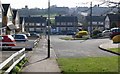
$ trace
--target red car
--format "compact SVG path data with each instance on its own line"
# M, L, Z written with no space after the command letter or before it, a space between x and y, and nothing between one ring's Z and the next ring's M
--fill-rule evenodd
M120 28L113 28L109 31L111 31L110 36L111 40L114 36L119 35L120 35Z
M16 43L14 38L10 35L2 35L4 36L0 36L0 37L2 40L1 39L2 43L2 46L16 46Z

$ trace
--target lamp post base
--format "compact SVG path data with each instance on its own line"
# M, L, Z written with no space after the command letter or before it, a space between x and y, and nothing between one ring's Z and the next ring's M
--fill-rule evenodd
M50 58L50 39L48 39L48 54L47 58Z

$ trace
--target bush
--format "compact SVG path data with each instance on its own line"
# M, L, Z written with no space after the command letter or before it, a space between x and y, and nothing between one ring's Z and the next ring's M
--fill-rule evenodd
M115 43L120 43L120 35L117 35L112 38L114 44Z
M93 30L92 35L93 38L101 37L103 35L100 33L103 33L99 30Z
M88 32L86 31L80 31L76 33L75 37L80 38L82 38L82 36L87 35L88 35Z
M17 73L21 70L19 66L15 66L12 71L13 73Z

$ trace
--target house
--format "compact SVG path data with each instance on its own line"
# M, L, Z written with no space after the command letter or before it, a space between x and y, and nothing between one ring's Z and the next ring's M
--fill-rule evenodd
M92 30L97 29L101 30L101 31L104 30L104 24L105 24L105 16L93 16L91 17L91 16L87 16L85 18L88 25L87 27L89 32L90 31L90 27L92 27ZM92 22L91 22L92 21ZM91 24L92 23L92 24Z
M56 31L60 34L66 34L68 32L76 32L76 31L78 27L78 18L75 16L55 16L55 21Z
M48 18L44 17L40 16L42 17L24 17L23 21L24 19L23 23L24 22L25 33L26 32L34 32L41 33L45 32L46 28L46 19Z
M107 14L106 18L105 19L105 27L106 29L110 29L116 27L120 27L120 14Z
M20 30L19 23L20 25L20 20L18 10L15 10L14 8L13 13L13 23L16 27L15 33L18 33Z
M1 4L1 0L0 3L0 36L2 33L2 13L3 9Z
M15 32L16 27L15 26L12 21L13 19L13 12L11 8L10 4L2 4L4 10L2 20L3 18L2 22L5 27L6 25L6 34L14 34Z
M1 0L0 2L0 35L1 35L5 34L6 30L6 28L2 23L2 19L3 15L2 15L4 11L3 6L2 8Z
M24 17L20 17L20 27L19 25L20 29L20 32L24 33L25 31L25 22Z

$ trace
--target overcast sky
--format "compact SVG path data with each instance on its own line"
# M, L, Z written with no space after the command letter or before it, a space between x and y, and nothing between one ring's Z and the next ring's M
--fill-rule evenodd
M28 5L29 8L36 8L34 7L39 8L47 8L48 6L48 0L1 0L2 4L8 3L11 4L12 9L13 8L17 8L15 9L20 8L24 8L26 4L27 5ZM82 7L87 6L89 7L90 6L90 2L92 1L93 3L93 5L103 3L101 2L106 0L104 0L50 0L51 5L56 5L60 7L64 7L62 6L66 7L70 7L71 9L71 7L82 6ZM110 1L114 1L117 2L115 1L119 2L120 0L108 0Z

